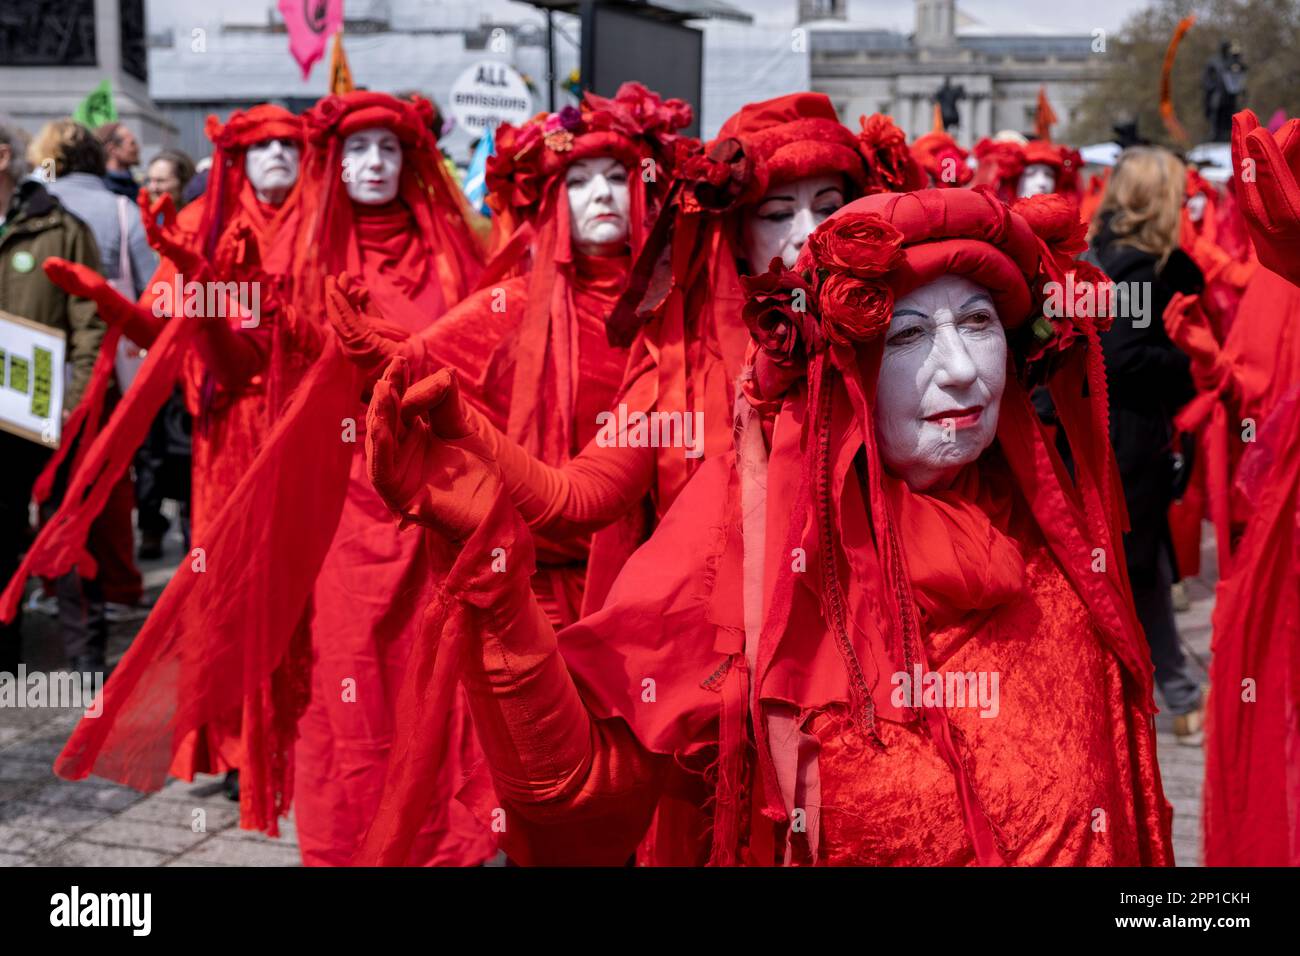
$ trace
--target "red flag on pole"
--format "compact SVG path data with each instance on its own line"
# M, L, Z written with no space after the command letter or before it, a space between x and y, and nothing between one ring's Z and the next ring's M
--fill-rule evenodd
M342 44L343 30L339 29L334 35L331 51L330 70L330 92L334 94L343 94L354 91L355 87L349 65Z
M315 62L323 57L328 38L341 28L343 23L343 0L279 0L278 7L283 17L290 40L290 52L301 68L303 79L307 79Z
M1047 97L1045 86L1040 86L1035 123L1035 132L1038 139L1045 141L1050 141L1050 128L1059 120Z

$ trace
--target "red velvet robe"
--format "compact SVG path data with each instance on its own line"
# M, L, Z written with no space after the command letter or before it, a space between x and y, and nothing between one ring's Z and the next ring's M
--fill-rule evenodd
M708 462L675 503L656 534L630 561L605 608L556 636L527 589L523 571L487 574L487 547L506 547L516 567L529 552L528 533L505 498L467 545L451 575L450 594L474 593L474 608L451 612L452 641L467 648L466 682L477 729L493 757L493 781L481 775L464 794L485 824L503 807L507 822L502 844L513 859L526 864L620 864L639 843L661 794L674 785L675 763L696 773L696 791L743 799L739 862L766 865L780 862L782 834L759 810L764 783L755 766L746 762L738 791L721 786L730 769L717 748L746 727L728 727L727 667L742 640L731 460ZM992 822L1005 860L1024 865L1109 865L1169 863L1167 809L1161 811L1152 740L1131 705L1118 662L1095 639L1083 605L1045 548L1030 535L1017 544L1025 560L1026 580L993 609L962 616L927 634L932 668L1000 672L999 715L985 720L974 708L954 713L979 806ZM974 862L950 768L915 722L878 721L887 750L880 754L844 736L835 705L808 714L813 746L820 750L820 797L803 805L821 810L821 862L832 864L958 864ZM698 864L708 856L707 832L691 843L678 835L674 846L659 845L657 863ZM802 658L805 668L824 667L828 657ZM523 739L536 739L538 750L519 750ZM1023 520L1022 504L1015 506L1012 528Z
M304 863L311 865L347 865L376 810L387 767L395 699L428 589L431 564L418 534L401 534L367 474L364 449L365 404L357 400L352 420L339 423L343 439L353 444L343 512L313 589L311 629L311 698L299 722L295 758L294 798L299 844ZM446 305L411 215L401 206L367 210L354 205L357 243L353 246L349 270L359 275L385 319L415 335L443 313ZM452 804L429 814L414 853L429 865L469 865L482 862L496 852L460 806ZM439 770L450 793L475 753L466 713L460 712L457 739L463 746Z

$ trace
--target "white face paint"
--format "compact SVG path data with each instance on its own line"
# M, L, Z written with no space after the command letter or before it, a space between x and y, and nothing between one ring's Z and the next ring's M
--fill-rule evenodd
M897 301L886 336L876 394L875 423L883 462L890 472L906 481L913 490L924 490L948 483L966 465L974 461L994 441L1007 370L1007 346L1003 328L988 291L962 276L949 275L933 281Z
M245 171L250 183L260 201L277 205L283 201L298 178L300 163L300 148L293 140L272 139L253 144L246 150Z
M1197 192L1186 200L1186 206L1188 211L1189 217L1193 223L1199 223L1203 217L1207 203L1207 198L1202 192Z
M742 225L742 243L750 269L757 273L765 272L773 258L780 257L788 269L793 267L807 238L816 227L844 204L844 184L841 176L832 174L801 179L772 188L758 203L745 213Z
M1022 198L1055 192L1056 174L1051 166L1043 163L1034 163L1026 166L1021 175L1018 187L1018 197Z
M574 161L567 170L565 179L569 201L571 242L583 254L601 256L616 255L624 252L630 232L630 195L627 168L614 157L591 157Z
M349 197L355 202L366 205L379 205L392 201L398 192L403 157L401 144L395 133L383 126L361 130L348 136L344 141L342 158L343 176Z

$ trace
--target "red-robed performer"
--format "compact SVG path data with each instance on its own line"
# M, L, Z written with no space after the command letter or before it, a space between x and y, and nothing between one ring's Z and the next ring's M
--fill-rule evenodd
M754 271L750 264L778 259L792 266L812 230L848 199L867 193L918 188L925 179L908 152L902 132L885 116L863 117L856 136L842 125L824 94L800 93L748 105L724 123L717 139L679 161L662 216L670 219L640 253L631 288L609 318L611 338L626 341L635 333L631 360L617 399L629 416L672 413L688 423L703 422L686 440L656 448L621 435L597 434L576 457L559 468L531 455L471 410L477 431L495 450L508 491L535 534L580 540L594 533L581 605L587 612L598 610L623 564L662 516L696 467L731 448L735 381L745 365L750 335L741 314L741 276ZM771 390L785 378L785 369L769 363L760 373ZM377 826L399 831L404 822L382 816ZM618 411L605 412L612 432L618 424ZM769 335L792 334L788 329L767 329ZM641 858L654 858L649 842ZM756 380L750 392L763 393Z
M120 476L175 378L184 381L198 426L194 440L192 537L200 538L210 514L243 472L265 427L265 375L254 375L254 368L269 350L281 291L275 278L287 272L286 242L276 243L276 236L293 234L296 205L292 200L302 139L301 121L281 107L265 104L235 113L224 126L210 116L207 131L214 145L213 172L204 196L176 216L168 200L150 205L141 191L141 212L149 238L164 258L138 304L123 297L94 271L54 257L43 265L49 277L62 287L95 300L110 329L111 342L102 351L86 401L68 425L80 435L72 481L82 483L55 514L5 594L4 607L22 587L28 573L50 573L50 567L79 562L86 524L94 518L109 482ZM145 366L149 372L107 424L94 452L97 396L110 375L118 335L160 354ZM184 314L191 320L169 331L165 344L158 341L171 316ZM226 756L200 761L216 770L221 763L233 764L233 750L221 744ZM73 442L67 442L41 481L51 480ZM227 282L246 283L242 294Z
M1247 287L1238 316L1221 348L1208 319L1193 299L1173 301L1164 317L1172 339L1192 357L1192 373L1202 393L1183 416L1205 427L1204 444L1210 449L1207 479L1210 509L1216 519L1221 577L1216 595L1206 732L1206 774L1204 790L1204 862L1208 865L1300 865L1300 559L1300 120L1291 120L1271 135L1248 110L1234 116L1233 168L1254 173L1237 179L1241 205L1261 266Z
M126 328L129 338L147 348L153 345L169 317L197 309L206 312L209 290L220 290L227 307L199 327L194 348L182 360L181 376L187 405L194 418L191 494L191 538L195 548L205 549L210 524L252 462L278 410L302 371L283 360L296 356L281 309L286 299L290 257L298 222L297 185L303 139L301 120L281 107L263 103L245 112L235 111L224 125L209 116L207 134L214 147L211 174L203 198L182 210L169 225L163 259L138 305L127 301L91 272L54 259L45 268L64 287L72 286L95 298L103 315ZM238 707L224 718L193 732L176 753L170 773L190 781L196 773L226 773L231 794L240 760L240 715ZM144 211L151 238L161 240L154 206ZM169 248L182 264L165 255Z
M1217 343L1223 343L1235 317L1243 292L1258 268L1258 263L1246 242L1247 257L1240 261L1219 245L1218 191L1193 168L1187 167L1187 193L1182 216L1180 244L1201 270L1205 278L1205 290L1198 301L1209 320ZM1181 499L1173 503L1169 510L1169 521L1179 577L1184 578L1199 574L1202 521L1206 514L1206 480L1207 456L1204 449L1199 449L1188 486Z
M517 460L553 469L564 465L596 439L602 413L613 406L628 364L628 343L610 344L605 322L627 284L631 256L640 250L669 183L679 130L690 122L690 109L682 100L664 100L639 84L627 83L611 99L588 93L579 107L535 117L521 127L503 126L497 130L497 153L488 163L489 196L499 213L519 225L491 266L492 273L524 272L498 281L485 280L481 288L417 338L400 344L377 334L370 326L377 318L360 314L343 291L331 291L331 315L355 359L377 377L390 355L401 352L419 369L455 368L460 371L484 432L516 451ZM581 608L590 529L555 528L540 548L544 557L533 587L558 627L576 621ZM387 321L386 308L374 310Z
M385 334L399 338L426 326L467 292L481 268L481 246L462 196L448 178L428 129L429 106L370 92L327 97L304 117L309 145L303 166L301 227L292 276L294 343L304 354L284 357L285 368L317 357L253 461L213 521L204 565L183 564L105 689L103 716L80 723L55 768L72 779L94 772L146 790L160 787L174 755L190 732L242 706L241 825L277 833L277 818L301 797L295 818L304 859L310 863L347 861L382 784L393 690L403 665L427 569L418 547L400 538L364 475L359 373L335 343L324 319L324 277L350 270L386 308ZM480 862L492 851L463 832L444 804L430 811L417 853L422 862ZM448 790L461 773L459 754L444 767Z
M1039 139L1023 143L1012 140L986 139L977 143L973 151L979 163L972 185L991 185L1003 201L1011 203L1020 198L1053 193L1067 197L1078 207L1080 200L1079 174L1083 164L1079 153L1070 147Z
M649 542L628 563L601 611L556 634L529 587L533 538L502 485L490 451L466 420L453 376L445 371L412 385L399 361L375 388L367 450L376 484L396 511L463 547L434 601L406 704L428 716L407 748L418 759L435 759L448 743L437 718L462 682L491 771L463 793L482 815L504 822L503 847L519 863L623 863L641 839L673 765L702 774L713 792L709 843L683 845L674 863L1169 864L1170 816L1155 764L1151 664L1131 603L1120 544L1121 493L1106 431L1104 371L1092 320L1051 320L1043 313L1044 281L1062 281L1083 241L1073 211L1051 200L1030 200L1019 215L981 192L930 190L868 197L846 206L814 233L796 267L756 279L748 308L757 327L772 310L801 331L785 350L806 349L809 385L794 384L767 435L746 427L735 452L702 465ZM1032 410L1025 382L1047 373L1077 465L1073 484ZM955 675L985 680L984 709L956 693ZM402 846L369 844L365 860L402 861ZM427 798L416 777L398 803ZM434 479L414 489L406 477L415 466ZM506 555L506 571L492 571L493 548Z
M958 145L954 139L937 124L935 129L917 138L910 147L913 156L928 177L930 186L937 188L960 188L970 184L974 176L974 171L968 164L969 152Z

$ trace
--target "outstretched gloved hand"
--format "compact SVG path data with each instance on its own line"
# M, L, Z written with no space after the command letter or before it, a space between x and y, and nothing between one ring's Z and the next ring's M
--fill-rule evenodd
M325 279L325 305L328 318L347 356L364 374L368 383L376 381L394 357L408 354L402 344L410 339L409 332L385 320L371 310L369 293L355 278L344 272L336 278L328 275Z
M1241 207L1261 264L1295 284L1300 285L1300 140L1300 119L1290 120L1273 134L1262 128L1253 112L1245 110L1233 115L1232 160L1241 199Z
M366 454L370 478L389 508L406 522L414 522L434 530L454 542L464 542L486 518L501 489L500 469L466 415L453 370L443 369L412 384L408 362L400 356L392 361L382 378L375 384L367 416Z
M165 193L151 203L147 189L141 188L137 199L143 225L149 244L162 256L170 260L187 281L210 282L212 271L205 257L186 243L176 223L176 212L170 196Z
M43 268L49 280L69 294L89 299L96 303L99 315L109 326L120 326L124 334L139 346L149 348L163 329L166 319L155 315L149 310L128 299L111 286L101 274L87 266L56 257L50 257L44 261Z
M1191 371L1194 382L1201 391L1216 391L1231 374L1231 367L1220 346L1200 305L1198 296L1176 293L1170 301L1162 317L1169 337L1191 360Z

